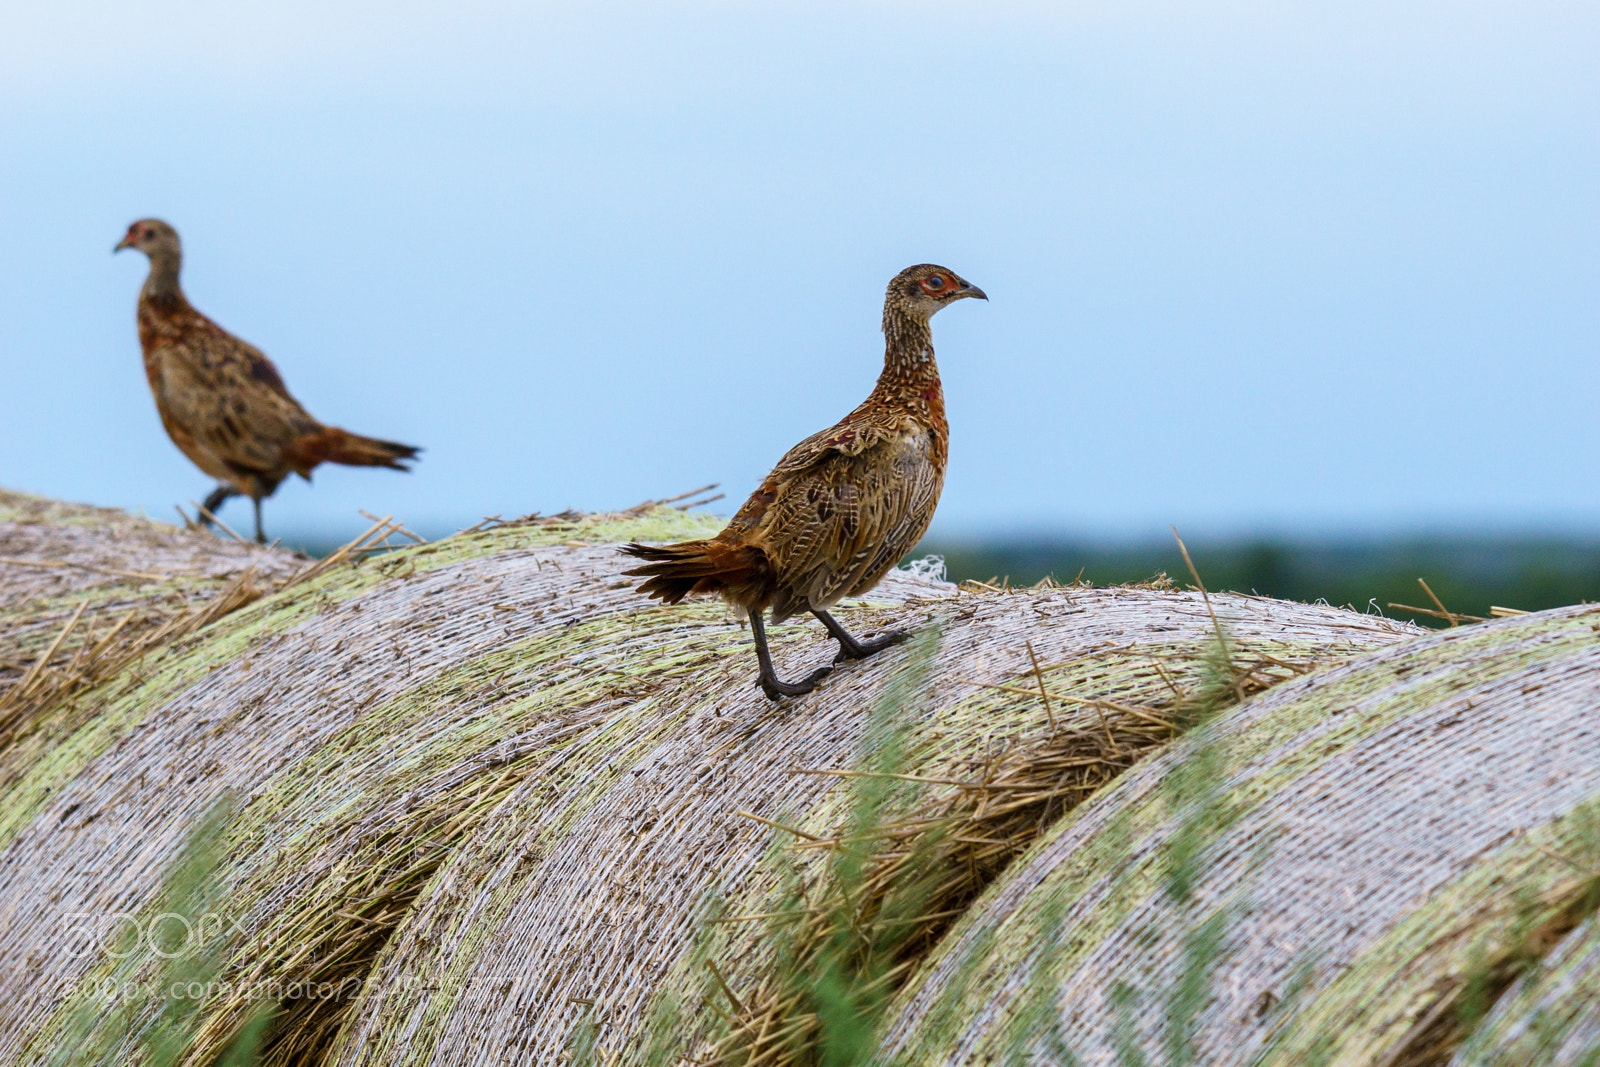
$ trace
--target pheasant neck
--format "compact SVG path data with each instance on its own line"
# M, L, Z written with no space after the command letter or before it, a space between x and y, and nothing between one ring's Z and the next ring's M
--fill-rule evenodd
M170 253L158 252L150 256L150 271L142 289L142 294L145 298L155 300L171 300L182 296L179 284L180 256Z
M908 390L919 391L928 384L938 382L938 371L933 348L929 321L925 318L913 316L891 306L885 310L883 329L886 343L885 364L878 386L897 392Z

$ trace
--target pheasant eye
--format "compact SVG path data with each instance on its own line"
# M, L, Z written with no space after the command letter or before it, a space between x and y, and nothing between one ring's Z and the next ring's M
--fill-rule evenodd
M938 289L944 287L945 281L942 276L936 275L928 277L925 281L925 285L930 289Z

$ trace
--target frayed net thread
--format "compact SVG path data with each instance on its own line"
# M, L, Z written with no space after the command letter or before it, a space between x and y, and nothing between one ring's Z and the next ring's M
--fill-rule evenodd
M946 574L946 563L943 555L931 554L920 559L906 561L901 569L917 578L931 581L944 582L948 581Z

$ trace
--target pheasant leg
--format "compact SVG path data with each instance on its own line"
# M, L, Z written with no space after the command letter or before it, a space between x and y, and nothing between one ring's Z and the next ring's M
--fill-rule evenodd
M208 527L212 525L216 512L226 500L239 494L237 490L227 485L219 485L203 500L199 517L199 522L202 527Z
M811 692L820 680L833 670L831 665L820 668L797 683L786 683L778 678L773 666L766 638L761 608L749 610L749 612L760 668L759 684L769 698L776 701L786 696L799 696Z
M255 539L258 544L266 544L266 539L263 530L261 512L261 498L257 497L253 497L255 524Z
M835 619L826 610L811 608L812 613L822 622L829 632L840 643L840 650L835 659L835 663L851 660L860 660L904 641L910 635L905 631L890 631L874 639L864 641L856 639Z

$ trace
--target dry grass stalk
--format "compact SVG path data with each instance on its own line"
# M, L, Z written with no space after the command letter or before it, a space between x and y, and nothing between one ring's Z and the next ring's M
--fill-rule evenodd
M399 525L392 522L392 515L378 520L362 534L320 560L316 561L288 579L280 588L287 589L315 578L358 556L361 552L386 540L388 535Z
M1453 612L1441 612L1436 610L1394 602L1388 602L1386 606L1390 608L1435 618L1441 618L1451 622L1453 627L1462 622L1487 622L1489 618Z
M394 530L417 544L426 544L428 540L399 524L396 524ZM362 509L358 509L358 514L371 521L380 523L384 521Z
M1210 595L1203 583L1185 545L1174 526L1172 530L1187 568L1196 586L1202 595L1215 632L1219 648L1231 674L1233 670L1232 657L1228 650L1228 641L1211 601ZM1245 696L1245 690L1237 677L1233 681L1236 697L1242 701Z
M1435 606L1443 617L1447 618L1451 626L1455 627L1459 625L1457 618L1445 608L1443 603L1428 585L1424 579L1419 577L1417 580L1419 585Z
M1481 622L1488 621L1488 617L1481 617L1449 611L1423 578L1418 577L1417 582L1435 606L1435 610L1391 602L1387 606L1391 608L1447 620L1452 628L1457 627L1462 622ZM1514 615L1529 614L1513 609L1491 608L1491 617L1503 617Z
M240 535L208 509L192 499L191 504L199 515L227 534L237 543L247 545L251 543Z

